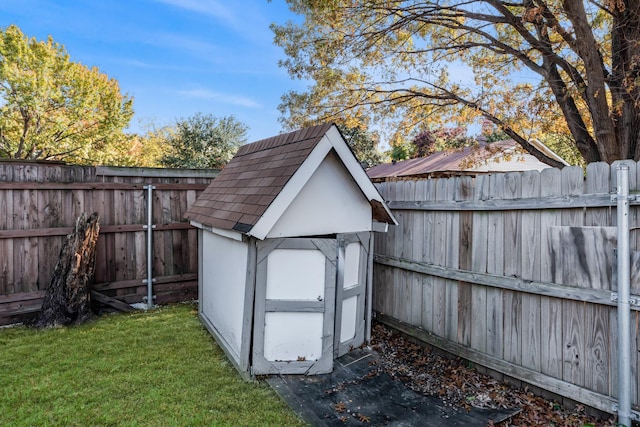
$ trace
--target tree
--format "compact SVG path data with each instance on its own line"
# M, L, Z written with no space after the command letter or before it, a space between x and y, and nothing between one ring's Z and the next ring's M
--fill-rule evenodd
M185 119L178 120L174 130L167 133L168 154L164 155L161 162L165 167L182 168L220 168L229 162L239 147L246 142L247 126L239 121L233 116L218 118L200 113L196 113L195 115Z
M162 160L170 151L169 141L175 130L169 126L158 126L153 123L147 123L142 125L143 130L141 133L127 134L127 145L128 149L121 162L121 166L150 167L163 167Z
M417 134L412 141L414 148L414 157L424 157L437 152L449 149L463 148L471 145L475 143L474 139L466 136L466 129L459 127L453 128L442 128L435 130L424 130Z
M349 127L345 125L338 125L338 127L345 140L360 163L366 168L374 166L383 162L384 157L382 153L378 151L377 147L378 143L375 136L359 127Z
M505 140L509 139L509 136L502 130L496 126L491 122L485 119L486 120L481 120L481 136L488 143Z
M391 159L393 161L399 161L411 159L417 157L415 152L416 148L412 142L405 140L396 140L391 146L387 154Z
M124 148L125 139L123 131L133 115L132 98L121 94L117 81L100 72L97 68L89 68L71 60L65 49L50 37L44 42L25 36L17 26L12 25L0 31L0 157L19 159L63 160L74 163L116 163Z
M355 2L347 0L288 0L291 9L305 17L303 24L290 23L273 27L276 43L284 48L287 58L281 63L293 77L313 81L307 92L286 94L281 105L285 123L294 123L311 118L347 117L356 121L388 122L400 132L408 132L426 122L446 119L461 123L483 115L540 160L558 167L563 166L534 148L528 140L542 134L552 125L554 133L571 135L571 140L586 162L632 158L640 161L640 0L524 0L518 1L476 0L427 1L416 2L369 0ZM473 79L456 78L450 71L457 68Z

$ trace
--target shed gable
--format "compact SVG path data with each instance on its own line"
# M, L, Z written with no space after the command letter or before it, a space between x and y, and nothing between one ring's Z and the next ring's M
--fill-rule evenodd
M371 206L335 152L331 151L325 158L267 234L267 238L323 235L328 234L370 231L372 227L372 217Z
M235 234L234 238L241 238L241 233L255 237L261 240L265 238L311 178L331 151L342 166L344 182L336 183L337 187L354 183L359 190L359 199L364 198L370 204L369 217L365 230L371 230L371 221L396 225L395 219L349 148L336 126L331 123L308 128L260 141L241 147L237 154L200 196L185 215L194 225L224 234Z

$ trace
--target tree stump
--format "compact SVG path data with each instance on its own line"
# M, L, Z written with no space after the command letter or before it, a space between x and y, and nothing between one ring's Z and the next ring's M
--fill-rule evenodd
M95 269L96 245L99 233L99 215L95 212L87 218L87 214L83 213L77 218L73 232L68 235L61 249L59 257L45 295L41 310L33 325L38 328L56 327L72 324L80 324L92 318L90 294L90 287L93 281Z

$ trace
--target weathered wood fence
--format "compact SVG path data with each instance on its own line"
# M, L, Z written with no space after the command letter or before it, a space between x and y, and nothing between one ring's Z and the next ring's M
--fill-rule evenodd
M22 320L39 310L46 287L56 262L62 244L77 217L82 211L99 213L101 227L97 250L95 289L127 303L141 302L146 295L147 259L146 254L147 192L144 186L153 185L153 247L152 251L154 288L157 303L173 302L197 297L197 232L182 218L188 207L216 175L216 171L205 171L65 166L60 164L0 162L0 325Z
M611 193L616 193L616 165L590 164L585 176L581 168L549 169L544 171L387 182L376 184L399 220L399 225L377 239L374 280L374 307L379 319L431 344L498 372L548 391L608 412L613 412L617 390L617 343L616 302L610 298L615 288L616 202L611 200ZM637 376L639 365L640 310L638 305L632 305L632 334L633 404L638 408L640 391ZM640 248L640 204L632 201L630 215L632 252ZM631 294L640 295L640 263L637 251L632 253ZM630 190L640 191L640 166L633 162L624 162L630 166Z

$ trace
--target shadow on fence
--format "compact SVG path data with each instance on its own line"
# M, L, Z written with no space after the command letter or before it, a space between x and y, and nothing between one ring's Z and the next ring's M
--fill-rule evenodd
M379 319L436 346L515 379L607 412L614 412L618 384L616 302L610 298L615 289L616 203L610 196L616 189L616 164L595 163L588 166L586 176L581 168L550 169L538 171L383 182L376 185L400 223L387 234L378 236L375 249L374 306ZM640 216L640 203L631 202L631 293L640 295ZM640 318L639 306L632 307L632 402L637 410L640 386L637 380ZM631 192L640 191L640 166L629 160Z
M156 303L165 303L197 298L197 232L182 216L199 194L218 173L212 170L192 170L69 166L53 163L40 163L0 162L0 325L21 321L38 311L63 241L81 212L97 212L100 216L101 229L97 249L95 288L102 293L127 303L142 302L147 294L147 245L146 232L148 199L144 186L153 185L152 207L153 237L152 257L153 289Z

